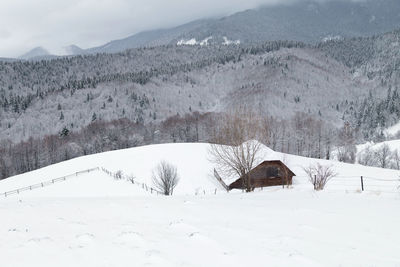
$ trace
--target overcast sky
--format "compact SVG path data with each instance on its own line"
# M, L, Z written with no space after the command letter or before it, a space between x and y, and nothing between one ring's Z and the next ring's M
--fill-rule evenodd
M158 28L165 28L174 26L197 19L231 14L245 9L254 8L262 5L291 2L295 0L0 0L0 57L16 57L37 46L42 46L54 54L63 54L63 47L73 44L86 48L101 45L111 40L123 38L138 32Z

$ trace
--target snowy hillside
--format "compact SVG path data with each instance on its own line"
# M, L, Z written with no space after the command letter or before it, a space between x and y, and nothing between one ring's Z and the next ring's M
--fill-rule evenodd
M384 131L384 134L389 137L392 136L394 136L400 132L400 122L388 128Z
M264 147L264 159L280 159L296 173L292 188L270 187L250 193L235 191L228 193L222 190L212 176L213 165L207 160L209 144L168 144L148 146L104 153L78 158L0 181L0 193L6 191L42 182L94 167L103 167L112 171L122 170L126 175L134 175L137 182L151 183L151 171L161 159L176 165L181 179L173 197L156 196L127 181L113 179L100 170L82 174L48 186L5 197L0 195L0 248L3 266L162 266L277 266L399 266L400 217L398 211L400 195L397 188L399 171L381 169L306 158L278 153ZM338 175L323 192L314 192L301 169L316 161L325 164L333 165ZM371 178L365 180L366 191L361 194L359 184L360 174Z
M214 165L208 160L209 144L193 143L194 144L174 144L152 145L97 154L78 158L56 164L34 171L0 181L0 193L32 185L84 170L99 167L104 168L113 172L122 171L125 175L134 176L137 182L145 183L150 186L152 182L152 171L160 161L164 160L177 166L178 173L181 179L174 193L181 195L193 195L197 192L211 194L216 190L224 191L213 175ZM399 177L400 171L362 166L331 161L313 159L275 152L267 147L263 147L262 160L281 160L297 175L294 179L294 187L308 189L312 188L303 169L316 162L333 167L338 176L332 180L327 189L328 190L345 192L347 190L355 191L360 189L360 177L364 176L366 190L378 193L385 192L392 193L396 192L396 186L400 185ZM94 172L89 175L82 175L74 178L74 183L81 180L81 184L90 187L96 187L97 183L93 179L93 175L99 175L99 180L103 183L104 176L99 170L98 174ZM40 190L36 190L38 197L42 195ZM233 182L230 178L226 183ZM58 186L62 186L61 182Z
M364 144L361 144L357 146L357 154L359 154L363 152L367 148L368 148L373 151L375 151L382 147L384 145L388 145L389 147L392 151L400 149L400 140L392 140L388 141L380 142L376 143L372 142L368 142Z

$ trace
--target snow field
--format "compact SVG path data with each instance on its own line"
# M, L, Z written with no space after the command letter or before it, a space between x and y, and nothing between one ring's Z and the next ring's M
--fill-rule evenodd
M279 159L289 166L297 175L291 188L271 187L248 194L240 191L225 192L212 176L213 165L208 159L208 144L167 144L134 148L88 156L75 159L0 181L0 193L38 183L87 169L102 167L114 172L121 170L127 175L134 175L137 181L151 185L151 171L162 159L176 165L181 179L172 197L154 195L124 180L116 180L100 170L87 173L41 188L6 197L0 197L0 255L2 267L49 266L83 266L87 267L112 266L120 267L129 266L307 266L400 266L400 213L400 193L398 187L399 171L306 158L278 153L264 147L262 160ZM332 166L338 174L328 185L325 191L314 192L302 168L316 162ZM361 193L359 184L360 174L369 178L365 180L366 191Z
M147 196L102 198L39 198L18 200L10 198L0 202L0 211L2 218L0 225L1 236L0 249L2 256L2 266L178 266L291 266L399 266L400 232L397 228L400 224L399 199L394 201L390 198L356 194L339 194L301 192L291 189L258 192L251 194L234 193L206 196L177 196L172 198Z

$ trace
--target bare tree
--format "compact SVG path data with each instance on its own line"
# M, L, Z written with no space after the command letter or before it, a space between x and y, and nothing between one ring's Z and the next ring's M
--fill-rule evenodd
M320 165L322 164L317 163L303 169L308 174L309 180L313 185L315 190L320 191L318 190L323 190L325 186L328 182L330 180L338 174L334 171L332 166Z
M397 150L393 151L392 156L394 163L393 165L394 169L400 170L400 152L396 149Z
M362 165L369 166L374 166L376 163L376 161L374 153L371 149L369 145L367 148L366 148L361 152L360 153L358 157L358 163Z
M175 187L176 187L179 181L178 173L177 172L177 168L173 165L164 161L161 161L157 166L153 172L152 180L155 187L157 189L164 193L166 195L172 195Z
M0 180L5 178L8 177L9 174L5 159L4 159L2 154L0 153ZM0 151L1 152L1 149Z
M343 127L339 132L338 135L338 144L339 146L337 150L338 154L338 160L342 162L350 163L354 163L355 161L356 150L354 133L354 129L351 127L349 122L346 122Z
M379 167L384 168L390 167L389 166L391 155L392 154L390 148L387 144L383 144L379 149L377 149L375 153L376 159L378 161Z
M251 192L254 189L252 185L249 173L260 159L261 145L257 140L260 126L259 121L252 112L244 112L236 111L235 113L226 115L222 122L218 131L214 136L209 153L211 157L210 160L217 165L217 169L225 175L230 177L235 175L243 178L243 188L245 188L247 192Z

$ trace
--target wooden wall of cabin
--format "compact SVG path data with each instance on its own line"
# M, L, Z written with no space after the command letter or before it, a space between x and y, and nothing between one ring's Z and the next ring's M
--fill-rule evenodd
M268 164L261 165L252 170L251 174L251 183L254 188L263 187L283 185L289 184L290 186L292 183L292 176L285 171L285 167L278 163L273 162L269 162ZM229 189L243 189L243 183L242 179L239 179L233 183L229 187ZM274 170L271 170L271 168L278 168L278 171ZM276 174L276 176L269 176L272 174ZM289 176L286 178L285 176Z

